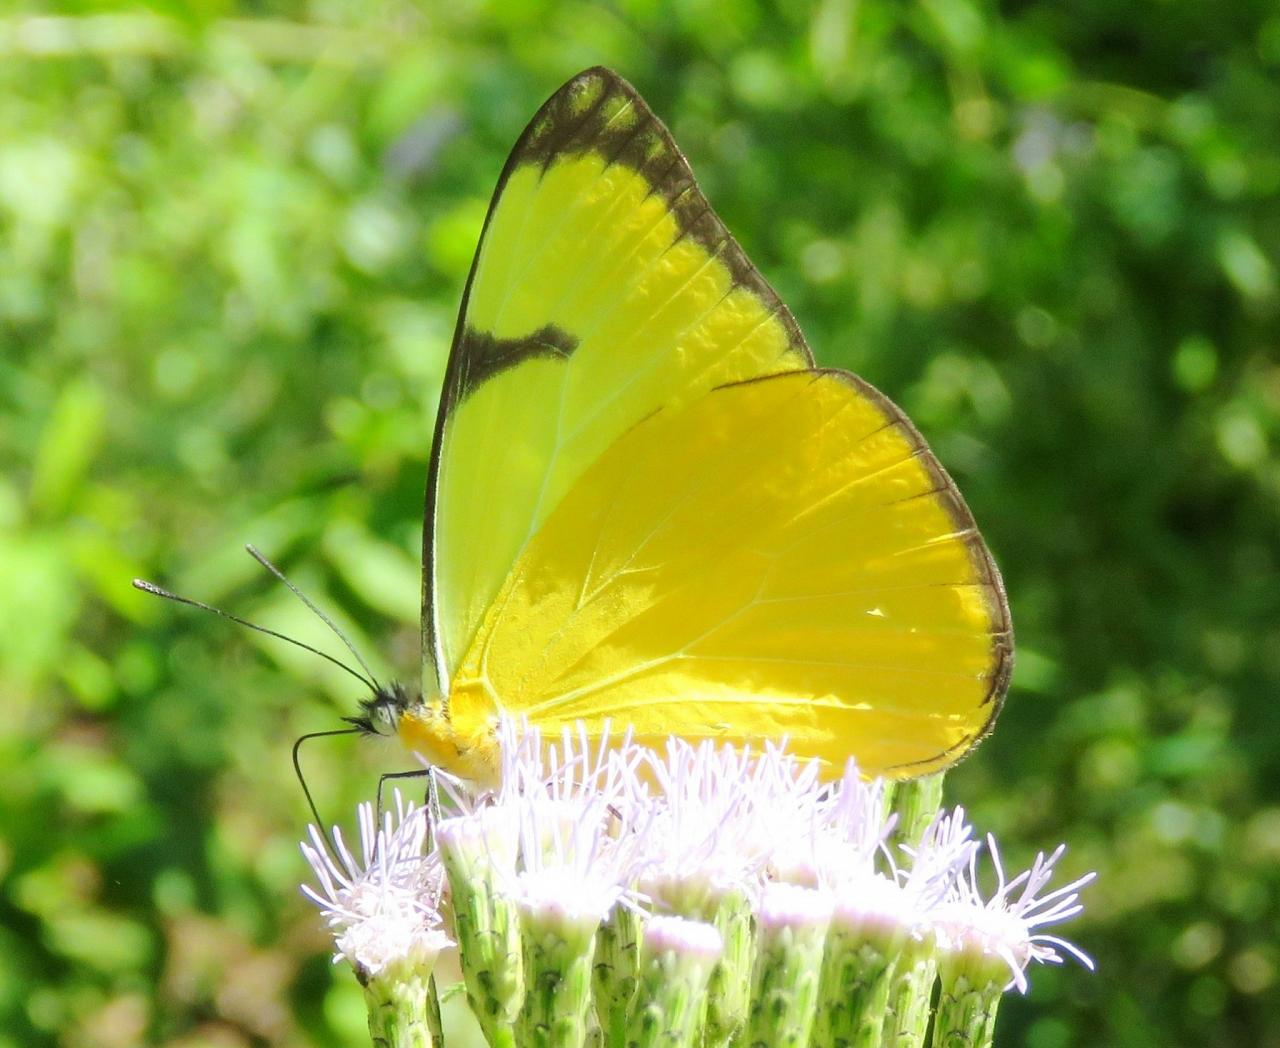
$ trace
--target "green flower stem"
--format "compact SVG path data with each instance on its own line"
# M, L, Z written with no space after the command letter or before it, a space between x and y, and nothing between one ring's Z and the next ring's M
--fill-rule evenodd
M879 1048L903 937L892 932L886 932L837 911L829 929L824 952L813 1044L823 1046L841 1046L845 1048Z
M426 793L424 799L427 811L426 833L424 854L430 854L437 851L436 828L440 824L442 817L438 779L433 769L428 776ZM429 979L427 1013L428 1027L437 1044L443 1045L443 1022L438 984L433 971Z
M937 977L937 961L932 936L925 941L908 939L901 953L890 991L882 1044L887 1048L920 1048L924 1045L930 1017L933 990Z
M550 906L521 904L521 924L526 992L516 1025L516 1044L521 1048L584 1048L590 1026L589 1016L592 997L592 970L598 921L586 921Z
M965 974L952 979L944 978L934 1023L932 1048L992 1048L997 1011L1003 995L1003 982L984 981L973 984Z
M942 936L938 951L938 970L941 987L932 1040L933 1048L991 1048L997 1011L1011 975L1007 962L995 953L986 951L979 938L965 936Z
M750 1012L744 1041L748 1045L764 1045L770 1048L807 1048L814 1023L825 939L830 919L830 910L821 892L780 883L767 885L758 920L758 950L753 970Z
M925 830L936 816L941 807L945 772L937 773L897 784L892 800L892 810L899 817L888 842L894 854L898 854L897 846L901 844L918 845Z
M722 951L721 938L713 926L680 918L651 918L645 930L637 994L622 1037L608 1041L609 1048L691 1048L702 1043L702 1023L705 1012L705 993L709 980Z
M433 973L430 977L428 983L427 1012L427 1022L430 1033L436 1044L443 1045L443 1023L437 982Z
M463 826L460 820L451 820L442 826L439 835L441 857L449 882L461 966L468 1001L491 1048L515 1048L514 1029L524 994L519 916L514 903L496 888L494 866L485 842L483 825Z
M641 917L635 910L616 905L597 933L593 985L596 1008L604 1044L625 1046L629 1011L636 996L640 962Z
M724 1048L734 1042L746 1024L750 1010L751 976L755 951L753 928L754 917L750 900L744 891L735 890L721 897L715 909L706 916L720 934L723 946L721 957L712 970L707 988L705 1024L705 1048Z
M408 971L374 977L365 982L364 989L370 1035L375 1048L432 1048L435 1044L429 1023L430 973Z

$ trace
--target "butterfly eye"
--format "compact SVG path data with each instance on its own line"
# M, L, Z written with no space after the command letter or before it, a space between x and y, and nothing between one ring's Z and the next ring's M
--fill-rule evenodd
M391 703L383 702L377 705L375 712L374 725L377 734L390 735L396 734L398 712Z

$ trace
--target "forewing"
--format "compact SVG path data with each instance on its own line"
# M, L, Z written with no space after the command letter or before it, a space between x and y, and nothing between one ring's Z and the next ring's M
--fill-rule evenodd
M881 394L846 372L804 371L727 386L686 407L664 410L630 429L585 473L526 547L455 679L454 701L526 714L550 734L580 718L596 733L607 720L633 726L643 741L675 734L740 742L788 736L798 751L827 760L836 771L851 754L868 774L914 775L953 763L986 732L1003 698L1011 663L1011 633L1002 582L955 487L909 422Z
M724 383L807 367L812 360L792 317L709 207L671 136L630 86L608 70L592 69L572 79L547 102L521 136L500 178L467 287L446 377L432 458L424 538L424 652L435 660L427 684L447 692L450 678L521 551L591 464L626 431L659 409L676 409Z

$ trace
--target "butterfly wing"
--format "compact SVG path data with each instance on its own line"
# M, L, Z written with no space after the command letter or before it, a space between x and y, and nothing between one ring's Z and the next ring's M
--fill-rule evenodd
M613 442L583 474L528 542L488 613L453 683L458 716L503 706L552 732L579 719L598 734L607 720L632 725L643 742L675 733L738 742L788 735L797 751L827 759L837 770L852 753L866 773L914 775L953 763L986 732L999 707L1011 668L1011 633L1001 580L958 492L914 428L886 398L848 372L809 370L727 385L685 405L660 409Z
M469 278L445 380L431 462L424 533L424 690L442 695L518 557L587 468L626 431L654 412L686 404L724 383L811 366L811 356L792 317L711 210L669 133L629 85L607 69L590 69L571 80L543 106L517 143L500 177Z

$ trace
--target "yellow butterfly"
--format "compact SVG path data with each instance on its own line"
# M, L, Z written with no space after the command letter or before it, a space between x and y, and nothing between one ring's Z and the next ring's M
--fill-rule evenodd
M849 372L817 368L793 317L713 212L671 136L628 83L597 67L572 78L541 108L517 142L500 176L466 287L442 394L430 467L424 534L423 688L421 698L398 689L365 703L365 729L394 735L437 767L485 783L497 775L496 718L504 711L552 733L581 720L590 734L631 724L639 741L653 743L671 734L739 743L788 736L796 752L821 758L836 772L852 754L866 773L906 778L951 765L990 729L1008 684L1013 639L1002 581L957 489L907 418L882 394Z

